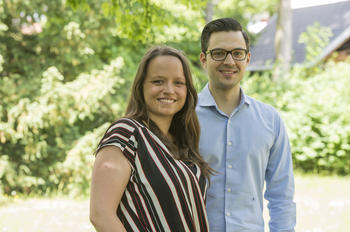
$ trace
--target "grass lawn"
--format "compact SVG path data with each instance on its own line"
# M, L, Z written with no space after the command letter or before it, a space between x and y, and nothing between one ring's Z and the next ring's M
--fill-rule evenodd
M88 200L77 200L56 198L50 199L43 198L41 199L29 199L25 200L17 199L9 204L5 205L0 208L0 232L76 232L90 232L95 231L89 221L89 204Z
M297 205L297 221L296 232L350 232L350 178L306 176L296 175L296 190L295 201ZM60 232L64 231L73 232L90 232L94 231L93 227L90 225L88 217L89 205L88 199L82 200L76 200L65 198L45 199L28 199L24 200L18 199L0 207L0 232ZM264 216L268 218L266 211Z
M297 217L296 232L350 232L350 178L309 176L311 175L304 176L296 175L295 180L295 199L297 211ZM268 202L264 202L265 207L264 212L265 219L268 219L266 206Z

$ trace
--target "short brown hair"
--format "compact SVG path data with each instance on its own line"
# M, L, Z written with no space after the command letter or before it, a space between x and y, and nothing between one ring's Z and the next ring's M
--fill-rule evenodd
M230 31L241 31L242 34L244 38L246 46L246 48L249 52L249 39L248 35L243 29L240 23L236 20L232 18L221 18L214 20L205 25L205 26L202 31L201 38L201 48L204 53L207 51L210 37L213 32Z

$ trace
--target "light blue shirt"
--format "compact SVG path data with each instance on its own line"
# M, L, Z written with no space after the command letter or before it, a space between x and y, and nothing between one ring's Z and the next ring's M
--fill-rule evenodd
M239 106L228 116L218 108L214 99L207 85L199 95L199 102L196 109L199 118L201 129L200 146L200 153L213 169L219 173L211 177L211 185L207 193L207 210L211 232L264 232L263 209L263 197L264 181L266 181L266 190L264 196L268 201L268 206L271 219L269 223L270 232L294 232L296 220L296 207L293 201L294 191L294 182L291 151L286 130L278 113L273 107L258 101L244 94L241 88L241 100Z

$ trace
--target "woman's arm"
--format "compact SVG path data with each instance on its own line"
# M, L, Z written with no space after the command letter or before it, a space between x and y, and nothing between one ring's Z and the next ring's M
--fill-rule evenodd
M90 220L97 232L119 232L126 231L116 214L116 212L123 194L129 180L131 173L131 168L127 159L119 148L114 146L108 146L101 149L98 153L95 160L92 176L90 203Z

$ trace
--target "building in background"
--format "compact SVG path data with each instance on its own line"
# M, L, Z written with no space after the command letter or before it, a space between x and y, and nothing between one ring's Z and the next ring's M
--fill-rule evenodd
M299 63L299 64L303 63L308 66L312 66L318 63L318 62L326 60L336 52L337 52L336 60L345 60L350 54L350 1L341 1L335 3L297 8L292 9L292 52L292 65ZM275 14L269 21L267 25L258 35L257 42L252 46L251 51L252 55L250 64L246 70L253 71L262 71L272 69L275 57L274 42L274 38L277 18ZM305 44L299 42L299 38L302 33L307 31L308 27L313 25L318 22L321 27L326 27L330 29L333 35L329 38L329 43L324 47L321 53L313 58L313 59L306 62L306 53Z

